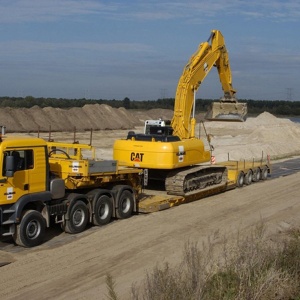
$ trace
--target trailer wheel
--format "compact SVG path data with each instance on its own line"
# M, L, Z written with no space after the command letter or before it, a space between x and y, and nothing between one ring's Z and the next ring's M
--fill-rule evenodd
M238 186L236 187L243 187L244 181L244 174L241 170L238 175L237 181L236 185Z
M97 226L105 225L106 224L110 222L112 215L113 206L111 200L108 196L104 195L102 195L96 200L93 218L93 224Z
M261 171L261 180L266 180L268 176L268 167L266 166L265 165Z
M126 190L124 191L123 191L118 201L118 207L116 213L117 217L121 219L129 218L132 214L134 206L134 198L132 193Z
M44 218L40 212L33 210L28 210L24 212L20 223L16 225L15 233L13 237L16 244L20 246L27 247L33 247L38 245L42 243L44 238L46 227L46 223Z
M250 185L252 182L253 178L253 174L252 170L249 170L245 176L244 179L246 185Z
M89 219L89 212L87 207L85 203L84 202L79 200L74 203L73 204L70 208L69 219L65 221L64 226L64 231L71 234L78 233L82 232L85 229Z
M256 182L260 181L261 177L261 172L260 168L256 168L253 175L253 181Z

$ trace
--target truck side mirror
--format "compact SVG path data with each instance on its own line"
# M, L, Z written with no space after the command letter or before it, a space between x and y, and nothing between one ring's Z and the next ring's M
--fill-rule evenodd
M14 157L12 156L6 156L5 161L5 176L8 177L13 177L14 175Z

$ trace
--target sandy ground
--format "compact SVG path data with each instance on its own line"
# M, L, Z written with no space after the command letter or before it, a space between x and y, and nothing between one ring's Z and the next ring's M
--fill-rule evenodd
M49 247L48 242L34 249L26 249L15 253L0 251L1 260L14 260L14 262L1 268L0 279L1 299L105 299L107 292L105 284L105 276L109 273L116 279L117 285L116 289L122 299L129 299L131 284L140 281L144 276L146 270L151 270L156 265L165 262L175 263L180 260L184 244L188 240L202 242L210 238L213 243L218 243L224 235L229 235L238 231L242 234L262 220L271 235L290 228L299 227L300 219L299 185L300 173L288 177L261 182L242 189L238 189L168 210L146 215L138 215L126 220L117 221L101 228L92 228L83 233L72 240L68 239L66 243Z
M146 270L150 271L154 266L165 262L176 263L180 261L185 241L196 241L200 244L208 239L213 243L219 243L224 236L236 237L235 232L243 234L261 222L265 224L268 236L278 235L285 230L299 227L300 223L299 181L300 172L290 176L253 184L241 189L237 189L157 213L136 215L126 220L115 221L104 227L93 227L78 235L69 235L54 229L44 244L32 249L26 249L14 246L10 243L1 243L0 262L12 262L1 267L0 280L1 299L106 299L105 276L109 273L116 279L116 289L122 299L130 299L130 288L133 283L143 280ZM262 151L277 157L285 157L299 150L299 126L270 118L278 125L275 131L270 119L264 124L250 121L246 124L207 124L207 129L211 133L217 160L221 160L229 154L237 160L239 156L260 157ZM97 156L101 158L112 158L112 145L115 138L125 138L127 131L109 130L93 134L94 145L98 147ZM52 134L55 140L63 139L72 141L73 136L69 133ZM81 142L89 141L88 133L79 133L76 138ZM281 129L290 141L280 140Z

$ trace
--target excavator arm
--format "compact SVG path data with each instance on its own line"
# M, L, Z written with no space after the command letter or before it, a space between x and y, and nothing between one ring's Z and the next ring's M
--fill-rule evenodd
M211 34L207 42L204 42L199 45L198 49L191 57L188 63L185 67L181 76L178 84L175 98L174 113L171 125L174 131L173 134L178 136L182 139L194 138L195 134L195 123L194 112L191 120L192 109L195 104L195 94L201 84L214 65L217 67L220 80L224 94L224 96L221 101L227 102L238 103L234 96L236 92L233 88L228 53L226 49L224 38L220 31L216 30L212 30Z

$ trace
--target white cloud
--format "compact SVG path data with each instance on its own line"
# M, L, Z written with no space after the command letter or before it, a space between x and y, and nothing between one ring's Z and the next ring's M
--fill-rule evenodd
M121 53L128 52L133 52L152 53L154 52L153 48L147 45L139 43L103 43L83 42L55 43L45 42L29 41L25 41L19 40L21 41L0 42L0 55L8 55L23 54L34 53L44 51L49 52L65 50L75 50L111 52Z
M7 0L0 2L0 22L7 23L41 21L52 22L50 21L62 20L69 17L77 17L91 15L101 15L102 18L111 19L159 20L174 19L182 18L188 21L192 19L201 22L204 20L210 21L214 17L219 18L225 16L239 16L243 15L250 19L265 18L276 20L288 20L292 21L300 19L300 3L296 0L288 0L284 1L276 0L249 1L233 0L225 0L206 1L192 0L183 1L179 0L167 1L156 1L158 0L146 1L132 0L125 3L120 1L105 1L87 0L83 1L73 0Z
M5 23L31 22L34 21L53 21L67 17L72 16L88 15L112 12L118 8L113 4L104 4L98 1L90 0L85 1L69 0L7 0L0 2L0 22Z

